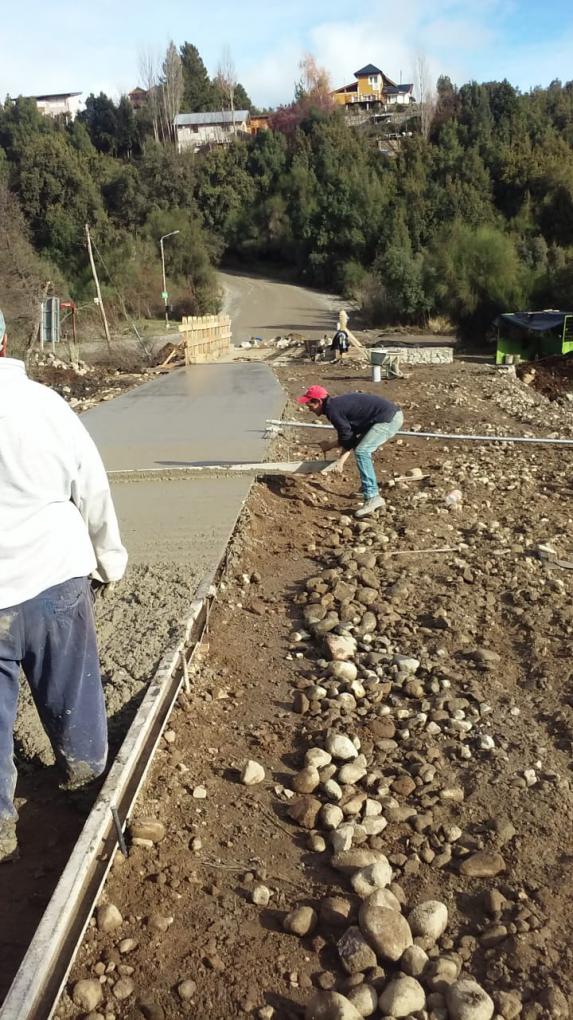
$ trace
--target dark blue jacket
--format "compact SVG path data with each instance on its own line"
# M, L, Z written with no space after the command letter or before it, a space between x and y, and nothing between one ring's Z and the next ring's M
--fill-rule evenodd
M337 431L340 444L343 449L349 450L355 447L374 424L386 422L390 422L399 410L398 406L392 402L381 397L372 394L355 392L338 396L329 396L324 401L322 411Z

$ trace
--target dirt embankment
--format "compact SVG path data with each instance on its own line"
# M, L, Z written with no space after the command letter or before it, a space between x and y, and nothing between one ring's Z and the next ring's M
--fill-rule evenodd
M457 1019L460 984L470 979L476 1016L531 1020L567 1019L573 995L573 954L566 924L573 902L567 834L572 822L573 678L569 664L573 572L540 558L539 544L552 546L562 561L572 561L570 452L528 447L430 443L398 439L376 457L386 505L374 520L355 522L357 476L286 480L256 488L245 518L239 550L211 621L208 649L194 676L192 695L180 698L136 814L159 823L114 866L104 897L122 914L116 927L106 933L103 913L89 930L56 1016L79 1018L76 981L88 980L101 1016L227 1020L231 1017L288 1018L402 1015L394 984L409 976L410 1015ZM503 433L553 430L571 436L572 416L481 368L419 369L383 389L406 409L406 427ZM282 379L292 397L311 382L321 382L334 392L370 387L352 367L289 367ZM264 780L253 787L240 782L241 769L248 758L264 766ZM349 841L357 859L342 872L333 855ZM433 927L411 915L413 907L434 900ZM386 909L383 919L363 906L370 894ZM347 652L338 660L328 636L342 638ZM455 509L445 500L454 489L463 494ZM359 872L358 862L377 861L376 871ZM319 992L322 1006L305 1005Z
M53 355L50 351L31 355L28 366L28 373L31 378L53 389L68 402L73 409L79 414L103 401L110 400L124 392L150 379L151 375L150 370L141 366L141 358L135 358L129 368L117 366L116 359L110 356L108 364L91 365L83 361L73 362L66 358Z
M573 354L546 358L536 362L523 364L517 367L517 376L538 392L552 400L558 400L573 401Z

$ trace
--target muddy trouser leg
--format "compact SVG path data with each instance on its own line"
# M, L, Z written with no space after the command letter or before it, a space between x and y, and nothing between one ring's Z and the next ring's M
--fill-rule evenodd
M103 774L107 757L107 721L101 679L91 592L88 578L75 578L47 590L25 604L23 668L42 722L69 787L80 786Z
M378 495L379 490L372 459L372 453L396 434L403 425L403 413L399 409L390 422L378 423L373 425L355 448L354 452L361 480L363 496L366 501Z
M0 861L14 851L16 846L15 828L17 817L14 800L17 776L13 755L13 733L17 710L20 664L19 617L20 607L0 610Z

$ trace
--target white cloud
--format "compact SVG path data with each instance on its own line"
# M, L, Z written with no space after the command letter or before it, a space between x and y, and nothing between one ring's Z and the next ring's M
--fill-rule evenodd
M351 15L320 20L303 33L294 34L266 52L263 60L247 68L243 76L255 101L267 105L292 99L292 83L298 76L298 61L305 50L310 50L321 65L329 70L334 87L353 81L354 72L366 63L374 62L394 80L415 81L416 55L423 52L433 81L441 74L448 74L458 85L473 78L480 80L506 77L519 87L526 88L538 82L546 85L554 76L573 77L570 55L573 50L573 25L570 32L564 24L558 38L528 45L512 43L509 23L519 9L518 0L483 0L478 7L473 0L434 0L431 7L423 0L408 0L389 17L387 2L370 0L367 16Z
M256 103L265 106L291 101L302 54L309 50L329 71L335 87L352 80L355 70L369 61L379 65L392 79L413 80L416 53L423 51L432 77L444 72L459 84L469 79L506 78L524 88L537 83L547 84L553 77L572 78L573 16L563 7L562 19L543 19L533 43L536 11L518 0L433 0L403 0L403 4L389 8L386 0L373 0L353 8L339 0L242 0L220 0L206 12L199 0L165 0L161 6L142 0L95 0L90 4L68 0L25 0L20 9L13 6L4 18L0 78L0 95L64 90L105 91L116 95L137 84L137 52L146 45L163 52L171 36L179 45L186 39L196 44L212 74L224 44L230 44L240 79Z
M289 100L292 95L292 82L297 76L297 62L305 49L311 50L321 65L329 69L334 87L353 81L354 72L366 63L374 62L395 80L412 81L417 53L424 52L432 77L448 72L453 76L464 75L477 50L494 46L496 39L495 16L504 10L504 0L488 0L477 15L474 0L452 4L449 0L436 0L430 12L423 0L410 0L390 19L386 3L376 0L368 5L368 15L325 20L315 25L304 35L293 36L266 54L263 60L247 70L244 76L256 101L270 103Z

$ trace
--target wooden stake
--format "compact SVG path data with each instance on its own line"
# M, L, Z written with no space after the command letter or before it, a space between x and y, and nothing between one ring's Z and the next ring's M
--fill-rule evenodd
M102 298L100 286L93 254L89 225L85 225L88 253L97 293L99 307L105 332L108 349L111 353L112 347L111 338L108 323Z

